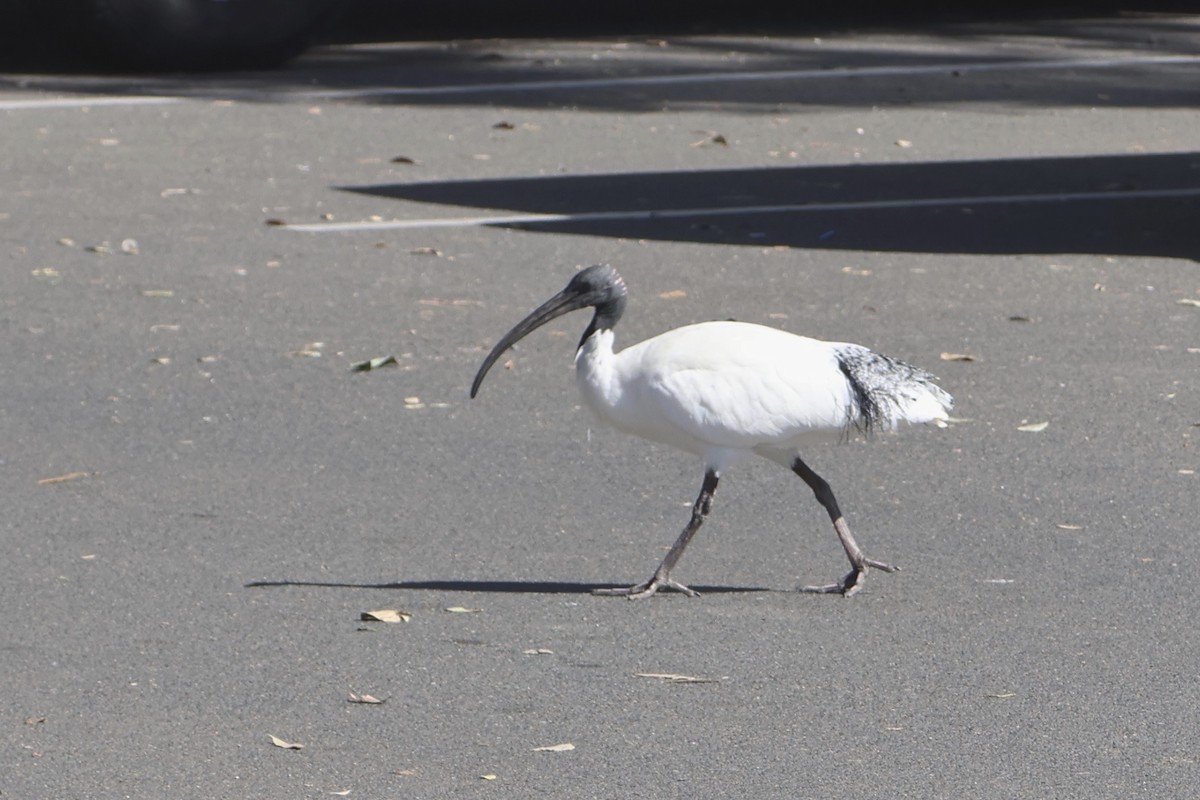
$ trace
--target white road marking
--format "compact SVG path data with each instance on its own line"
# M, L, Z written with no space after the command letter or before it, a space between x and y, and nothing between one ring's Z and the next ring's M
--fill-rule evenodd
M1018 204L1125 199L1147 199L1200 196L1200 187L1175 189L969 196L933 198L744 206L728 206L712 208L651 209L586 212L570 214L536 213L482 216L368 221L288 224L281 227L288 230L311 233L362 232L368 231L501 226L608 221L618 221L811 212Z
M341 90L320 90L288 94L289 98L306 101L362 99L376 97L419 97L508 92L533 92L569 89L609 88L717 83L817 80L874 77L892 77L1042 70L1105 69L1118 67L1200 63L1200 56L1164 55L1079 59L1020 60L847 68L689 73L679 74L536 81L523 81L414 87L377 87Z
M525 93L565 90L610 89L629 87L755 82L801 81L859 78L1013 72L1020 71L1095 70L1125 67L1200 64L1200 56L1174 55L1148 55L1104 58L1012 60L969 62L944 62L932 64L816 69L711 72L554 80L497 82L416 87L372 87L289 92L245 91L227 87L217 95L196 96L102 96L46 98L26 100L0 100L0 111L113 106L161 105L192 99L207 102L217 99L252 101L290 101L301 102L351 100L377 98L416 98L496 93ZM44 91L36 81L30 81L27 88Z
M86 97L45 98L25 100L0 100L0 111L51 109L116 106L166 105L181 102L184 98L161 96L106 96L100 97L90 96Z

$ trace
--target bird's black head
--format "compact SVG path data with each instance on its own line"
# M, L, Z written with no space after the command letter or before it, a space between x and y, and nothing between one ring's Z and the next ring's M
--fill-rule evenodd
M562 291L536 309L520 322L499 341L485 359L476 376L471 389L471 397L475 396L488 370L508 348L537 328L566 313L589 306L595 308L595 313L580 342L580 347L595 331L612 329L623 313L627 300L627 289L621 275L609 264L597 264L579 271Z

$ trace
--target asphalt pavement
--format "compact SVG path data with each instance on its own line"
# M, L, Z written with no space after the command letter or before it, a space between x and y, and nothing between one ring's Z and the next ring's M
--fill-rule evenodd
M60 69L0 75L0 231L4 256L0 372L0 550L9 568L0 586L0 797L7 798L921 798L1193 798L1200 772L1200 591L1195 584L1200 421L1200 151L1200 17L1110 14L890 25L818 24L777 34L652 32L350 42L317 49L277 72L196 75L107 75ZM631 290L619 345L694 321L734 318L874 348L932 370L956 400L954 423L812 448L805 460L829 480L866 552L902 567L848 599L793 591L843 574L846 561L824 514L802 482L769 462L746 463L724 476L710 516L675 573L703 596L664 593L639 603L589 593L646 579L684 523L704 472L695 458L604 429L581 405L570 370L585 313L570 315L524 341L469 401L470 379L494 341L584 264L615 264ZM407 622L363 621L374 610L405 611ZM391 356L396 364L354 372L355 363Z

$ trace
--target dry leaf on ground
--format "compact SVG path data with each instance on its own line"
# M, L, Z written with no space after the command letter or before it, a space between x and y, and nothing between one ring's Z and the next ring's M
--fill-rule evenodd
M635 673L635 677L652 678L675 683L713 683L718 682L718 679L671 673Z
M1043 422L1025 424L1018 426L1017 430L1024 432L1040 432L1044 430L1048 427L1049 423L1047 420Z
M406 612L394 609L382 609L360 613L360 619L366 621L376 621L388 623L393 623L408 622L412 617L411 613Z
M305 746L297 743L291 743L273 735L269 735L271 741L274 746L284 749L300 750Z
M350 691L348 698L348 702L360 704L383 704L385 701L368 694L358 694Z
M88 476L89 473L82 471L76 471L67 474L40 479L37 485L50 485L73 481Z
M570 751L575 749L575 745L571 743L563 743L560 744L536 747L531 750L534 752L563 752Z

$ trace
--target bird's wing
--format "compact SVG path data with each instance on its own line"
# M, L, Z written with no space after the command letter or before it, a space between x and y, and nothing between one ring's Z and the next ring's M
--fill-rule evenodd
M655 407L661 415L684 434L711 446L748 449L764 445L781 446L815 436L843 433L850 422L853 405L849 382L839 367L834 349L828 343L753 324L714 321L677 329L643 343L643 352L637 353L636 368L644 374L642 402Z

